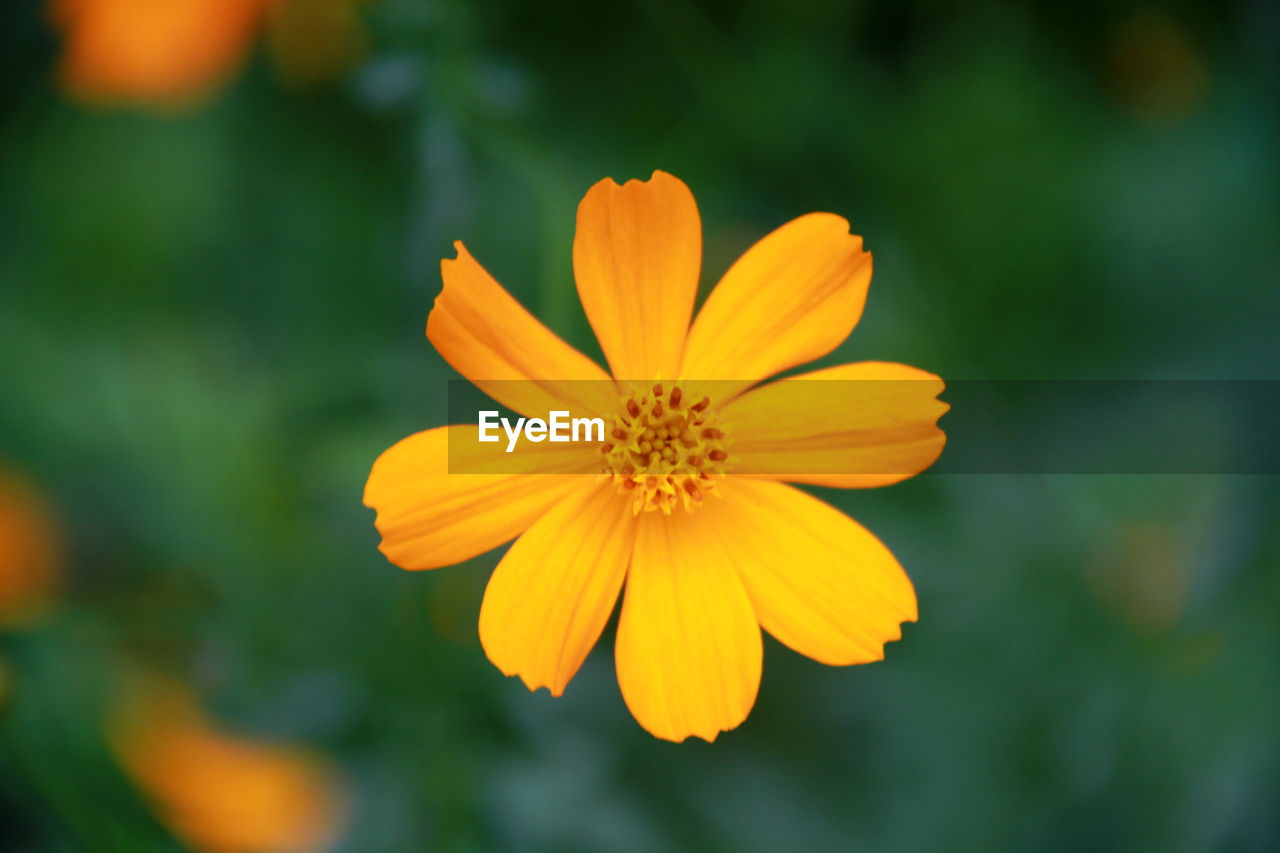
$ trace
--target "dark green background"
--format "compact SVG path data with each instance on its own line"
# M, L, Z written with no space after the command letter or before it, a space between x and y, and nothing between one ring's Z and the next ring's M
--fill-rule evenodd
M384 562L361 490L374 457L404 435L443 422L447 367L422 335L444 258L457 238L551 328L598 356L571 284L575 205L593 181L671 171L692 186L705 222L704 288L760 235L813 209L846 215L876 258L865 318L831 360L900 359L951 379L1278 378L1280 19L1272 3L861 3L713 4L383 0L369 7L373 52L335 85L302 91L282 86L262 51L215 101L179 117L71 105L51 82L58 44L32 0L9 0L0 14L0 457L48 491L65 529L69 580L61 611L41 629L2 640L13 684L0 727L0 846L17 850L151 850L172 846L103 749L99 719L121 661L143 661L187 677L229 727L313 743L341 763L357 801L343 850L1270 850L1280 846L1280 489L1264 476L924 476L887 490L823 494L884 538L917 584L921 617L878 665L825 668L768 641L759 703L745 725L712 744L656 742L629 717L614 681L611 628L562 698L530 693L487 663L475 633L479 601L495 554L431 573L408 574ZM1091 412L1064 407L1060 417L1087 430Z

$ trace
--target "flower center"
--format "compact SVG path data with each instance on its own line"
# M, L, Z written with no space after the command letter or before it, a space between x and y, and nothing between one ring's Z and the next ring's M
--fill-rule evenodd
M620 400L619 412L610 419L602 451L606 461L604 476L611 478L621 494L631 494L634 514L659 510L669 515L677 505L690 512L717 489L715 480L724 475L728 454L728 443L707 396L695 401L687 398L679 385L656 384L646 389L631 388Z

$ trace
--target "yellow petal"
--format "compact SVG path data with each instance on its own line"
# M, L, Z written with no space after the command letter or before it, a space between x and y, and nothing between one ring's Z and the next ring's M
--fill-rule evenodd
M636 522L628 502L610 485L591 482L582 484L537 521L515 543L499 563L488 583L480 613L479 626L481 641L488 657L505 675L519 675L530 691L546 685L553 695L560 695L599 637L615 605L630 560Z
M783 370L817 359L837 347L848 335L861 315L872 270L871 256L862 251L862 238L849 233L847 220L829 213L812 213L785 224L751 247L728 271L709 296L693 324L686 342L680 376L695 380L740 380L729 384L740 389Z
M754 704L761 676L762 648L760 632L752 606L732 565L698 519L698 514L678 513L670 517L652 513L641 515L616 638L617 675L624 700L639 723L654 736L678 742L694 734L709 741L742 723Z
M443 288L428 318L427 337L450 365L493 398L527 416L545 418L550 411L561 409L594 415L614 409L618 401L609 377L598 365L560 339L528 312L477 263L460 241L454 244L459 257L441 261Z
M584 478L554 471L573 470L557 452L550 457L556 462L541 473L499 474L448 474L450 434L463 446L474 447L475 426L449 426L410 435L383 453L375 462L364 492L364 503L377 511L376 525L383 538L380 549L392 563L406 569L428 569L456 563L493 549L518 535ZM576 464L593 465L597 463L588 457Z
M950 406L936 398L945 385L938 376L906 365L866 361L829 368L778 381L743 394L724 407L724 422L736 439L732 449L734 473L837 487L871 487L896 483L928 468L940 455L946 438L935 422Z
M694 197L683 181L657 170L648 182L632 180L620 187L609 177L593 185L579 206L573 254L575 276L581 303L616 378L648 381L676 376L697 290L701 263L701 224Z
M882 659L884 643L900 638L900 622L916 620L917 610L913 585L889 550L865 528L825 503L789 485L731 477L721 485L722 500L709 500L698 510L704 524L740 574L761 625L777 639L802 654L827 664L845 665Z

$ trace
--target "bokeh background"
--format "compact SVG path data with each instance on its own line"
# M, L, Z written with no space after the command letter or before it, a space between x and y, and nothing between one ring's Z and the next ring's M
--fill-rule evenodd
M1280 378L1280 8L1269 2L1175 2L547 3L530 0L286 0L243 34L194 92L117 92L71 61L74 15L34 0L6 0L0 8L0 462L21 505L50 522L12 525L50 565L37 616L7 623L0 638L0 848L18 851L223 849L176 818L164 778L206 792L252 790L255 760L209 778L194 759L161 766L161 783L132 768L109 723L141 671L183 685L219 732L323 760L345 806L325 837L340 850L1276 850L1280 845L1280 492L1271 476L927 475L883 491L823 493L888 543L918 586L921 618L877 665L828 669L766 640L764 681L752 716L713 744L657 742L630 718L614 681L611 628L562 698L530 693L487 663L476 634L478 607L495 554L431 573L405 573L384 561L361 489L374 457L405 434L443 423L448 369L422 334L445 258L458 238L529 308L572 343L599 355L572 288L571 247L576 202L599 177L642 178L661 167L691 184L705 222L704 288L761 234L813 209L845 214L876 258L865 318L830 362L867 358L906 361L953 379ZM1088 429L1089 410L1060 414Z

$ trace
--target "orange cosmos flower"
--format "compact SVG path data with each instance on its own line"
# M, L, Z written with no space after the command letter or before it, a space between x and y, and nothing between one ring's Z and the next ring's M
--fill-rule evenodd
M588 453L581 445L537 446L520 473L448 473L476 442L477 426L449 426L418 433L389 448L372 466L364 502L376 510L383 554L404 569L428 569L459 562L519 537L499 563L487 586L478 627L487 656L501 671L559 695L598 638L625 584L615 649L618 680L625 702L642 727L662 739L713 738L743 722L754 702L761 675L761 626L791 648L830 665L881 660L884 647L917 612L913 586L889 550L861 525L783 480L839 487L886 486L927 468L942 451L940 378L912 367L883 363L847 364L755 387L770 376L827 354L843 341L860 318L871 274L871 259L842 217L824 213L804 215L763 238L730 268L691 323L701 264L701 224L693 196L683 182L659 170L648 182L604 180L592 187L579 207L573 257L579 297L612 371L612 377L529 315L457 242L458 258L442 261L444 287L428 319L427 336L446 360L486 394L524 415L545 417L552 410L595 413L608 420L610 435ZM830 388L846 396L833 419Z
M223 734L206 718L184 686L150 676L131 688L126 702L110 724L110 744L127 773L150 800L164 823L191 848L210 853L296 853L329 849L342 822L343 808L334 771L309 751Z
M97 102L142 102L176 106L195 101L208 94L243 62L272 0L53 0L52 17L66 37L59 78L66 89L80 99Z
M0 628L28 625L46 611L58 584L60 562L53 520L43 502L27 483L0 470Z

